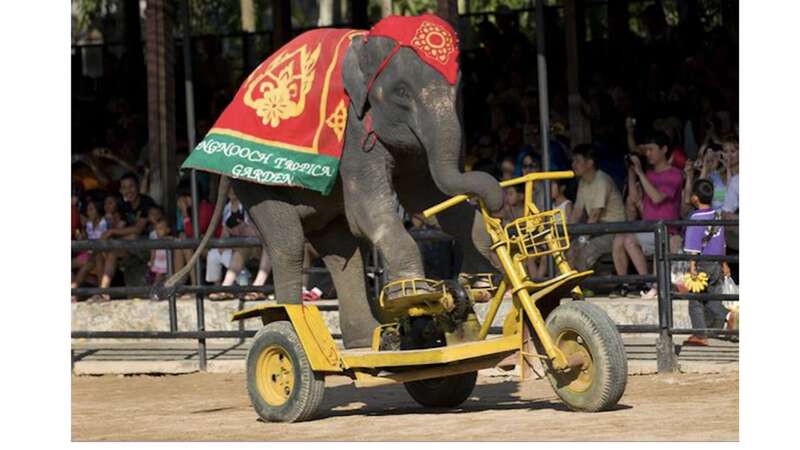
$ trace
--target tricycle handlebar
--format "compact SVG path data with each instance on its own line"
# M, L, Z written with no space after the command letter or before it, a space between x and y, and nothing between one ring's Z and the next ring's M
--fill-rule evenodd
M535 172L519 177L503 181L499 183L501 187L507 187L523 183L548 180L565 179L574 177L574 171L559 171L555 172ZM449 208L469 199L468 194L460 194L431 207L423 211L423 218L429 218Z

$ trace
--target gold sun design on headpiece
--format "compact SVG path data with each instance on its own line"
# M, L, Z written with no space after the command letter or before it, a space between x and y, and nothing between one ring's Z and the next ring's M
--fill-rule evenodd
M422 51L428 56L438 61L442 64L446 64L450 56L455 50L453 37L449 31L438 25L427 21L423 21L412 39L411 44Z

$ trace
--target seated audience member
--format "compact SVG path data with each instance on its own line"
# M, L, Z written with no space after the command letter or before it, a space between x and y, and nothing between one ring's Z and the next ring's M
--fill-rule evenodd
M723 219L737 219L739 211L739 147L738 138L734 135L729 135L722 139L722 144L724 152L724 159L725 171L728 175L725 198L722 207ZM738 227L732 227L728 229L728 246L738 251Z
M158 205L152 205L148 211L147 216L147 224L148 236L152 237L152 231L154 231L158 222L165 218L164 211L162 207Z
M676 220L679 216L683 179L681 171L669 164L670 150L668 138L662 132L656 132L644 137L640 142L640 147L652 169L645 172L642 168L642 163L637 155L631 155L629 160L628 175L629 195L637 206L643 221ZM618 275L626 275L631 260L638 274L643 275L648 274L648 266L645 255L653 255L655 248L655 237L653 232L618 234L614 239L612 249L615 268ZM669 227L671 251L675 251L680 239L677 228ZM649 290L641 292L642 298L656 298L656 288L652 285ZM619 286L615 294L625 296L630 292L630 287L624 284Z
M177 206L180 213L183 231L179 234L179 238L194 238L192 223L192 211L193 203L190 188L187 183L182 183L178 188ZM205 233L210 223L213 214L214 206L204 198L201 198L198 207L198 224L200 228L199 238ZM184 267L191 258L193 251L192 249L179 249L174 252L174 269L177 271ZM191 285L197 285L198 281L193 270L190 273ZM220 224L215 231L213 237L219 238L223 229Z
M166 249L157 249L149 251L151 255L148 264L151 280L149 280L151 284L157 283L163 279L167 273L168 269L168 253ZM149 239L165 239L170 238L170 228L168 222L163 217L156 219L152 230L149 235Z
M244 223L249 223L249 219L243 206L236 196L232 189L228 189L228 201L223 208L222 219L222 237L229 237L237 235L230 230ZM206 282L217 285L222 282L222 272L223 268L227 269L230 265L233 250L229 248L213 248L208 251L206 262ZM218 294L210 294L213 296Z
M519 159L520 163L520 172L522 176L535 172L542 172L542 167L537 157L531 153L526 153ZM533 201L537 208L541 210L544 208L544 202L546 193L545 190L544 183L538 182L534 184Z
M265 247L259 248L251 248L221 249L213 249L208 252L206 277L207 281L217 283L221 282L221 286L231 286L236 282L237 278L244 269L247 261L252 258L259 257L259 268L252 286L263 286L266 282L271 271L271 261ZM228 196L228 201L223 210L223 235L230 237L259 237L259 233L249 217L243 206L233 191L229 189ZM234 294L226 293L213 293L208 296L213 300L223 300L235 298ZM243 297L247 300L259 300L265 298L261 292L250 292ZM222 267L226 267L224 278L222 278Z
M567 195L570 184L568 180L556 180L550 182L552 204L554 208L560 209L566 221L570 220L573 212L573 203Z
M567 220L570 223L591 223L620 222L625 221L625 211L621 195L614 182L606 173L596 167L596 154L592 145L588 144L584 144L574 147L572 168L578 180L578 189L575 203L571 214ZM590 238L583 236L574 240L569 255L572 265L579 270L586 270L594 266L601 256L612 253L613 235L598 235Z
M86 215L85 232L84 237L89 240L98 240L108 228L107 221L100 212L98 205L94 200L87 200L85 209ZM71 286L73 288L77 288L81 286L86 278L94 269L103 267L103 253L99 252L89 251L86 254L86 261L80 268L73 280ZM76 297L72 296L72 302L77 301Z
M513 178L514 176L514 168L515 170L514 158L508 156L503 159L500 164L499 173L500 177L499 178L501 181Z
M721 256L725 254L725 231L723 226L690 226L686 228L684 250L686 254L697 255ZM697 300L689 300L689 314L693 329L722 328L725 323L727 312L721 301ZM720 219L720 214L711 207L714 190L713 184L708 179L699 179L695 183L692 190L691 202L696 209L689 220L716 220ZM726 262L706 261L689 261L689 272L693 277L702 272L706 274L708 278L706 292L716 294L720 293L724 276L730 276L730 270ZM684 345L708 346L707 336L704 332L692 335L685 341Z
M149 196L140 193L138 177L132 173L126 173L120 180L120 192L123 202L119 212L121 219L117 224L125 224L121 226L111 227L101 235L101 239L124 239L129 240L147 237L147 215L149 210L155 203ZM149 257L149 251L135 251L116 250L105 253L103 274L101 279L100 288L110 287L119 260L133 254L144 263ZM106 293L91 297L90 301L106 301L110 298ZM112 208L112 217L115 213L116 205L110 206L117 201L106 199L106 205ZM105 214L109 215L108 208Z

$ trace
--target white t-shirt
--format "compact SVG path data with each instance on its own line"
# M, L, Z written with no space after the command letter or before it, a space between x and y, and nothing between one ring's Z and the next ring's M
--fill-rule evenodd
M108 229L107 223L105 218L101 218L101 219L96 226L90 221L87 221L85 227L87 236L89 240L93 240L100 239L101 235Z
M154 254L153 262L150 269L153 273L163 274L167 273L167 251L164 249L159 249L153 250ZM159 239L157 234L155 230L150 232L149 237L151 239Z
M732 213L736 212L739 208L739 176L738 174L731 177L728 182L727 189L723 206L722 205L722 210L726 212Z

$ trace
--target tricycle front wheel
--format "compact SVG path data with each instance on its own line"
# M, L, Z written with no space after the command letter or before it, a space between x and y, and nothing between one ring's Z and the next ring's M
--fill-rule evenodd
M567 359L582 361L582 365L563 370L555 370L548 363L546 375L557 395L572 410L590 412L606 410L616 405L624 393L627 380L627 359L622 339L615 325L603 310L596 306L582 301L575 301L558 306L547 318L546 326L556 345L564 354Z

